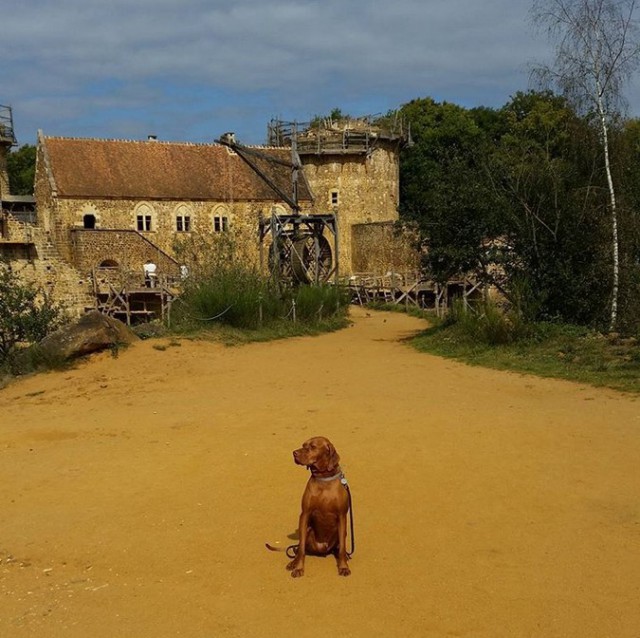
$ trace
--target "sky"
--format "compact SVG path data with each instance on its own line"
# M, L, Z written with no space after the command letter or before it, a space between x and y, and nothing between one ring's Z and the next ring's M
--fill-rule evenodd
M169 141L210 142L231 130L243 144L264 144L268 122L273 118L302 122L337 108L354 116L385 113L411 100L427 96L465 106L502 107L516 91L528 89L530 64L549 56L549 46L543 35L535 33L529 18L530 0L100 0L17 0L6 4L0 17L0 104L11 105L18 144L35 144L38 128L46 135L126 139L145 139L152 134Z

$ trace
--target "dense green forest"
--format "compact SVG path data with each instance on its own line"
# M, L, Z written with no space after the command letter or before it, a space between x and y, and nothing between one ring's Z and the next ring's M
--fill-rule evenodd
M588 115L577 115L564 98L547 91L515 94L503 108L468 108L427 98L416 99L402 106L398 112L410 126L412 142L401 151L401 221L416 225L425 247L424 268L440 281L468 271L497 286L525 320L554 320L606 329L611 293L611 247L606 180L602 158L602 146L595 120ZM635 335L640 327L640 135L640 121L622 119L611 130L612 169L619 191L620 281L618 331ZM10 184L15 194L32 192L35 148L27 145L9 154Z
M526 320L555 320L605 329L607 324L612 285L611 280L612 260L607 188L600 137L592 117L577 115L563 97L547 92L518 93L501 109L478 108L466 109L450 103L438 103L429 98L413 100L399 109L410 127L413 144L401 152L401 219L417 224L427 248L423 265L435 278L442 280L469 270L498 287ZM620 254L620 291L617 329L627 333L636 333L640 324L640 228L637 212L640 208L640 194L637 177L640 173L640 122L620 120L610 131L612 168L618 187Z

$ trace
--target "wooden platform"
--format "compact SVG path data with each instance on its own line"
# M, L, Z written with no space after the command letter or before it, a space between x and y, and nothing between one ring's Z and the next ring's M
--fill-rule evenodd
M463 303L468 304L471 296L479 292L482 283L470 277L447 281L444 285L415 273L389 273L383 276L366 273L352 275L345 283L350 290L352 303L363 305L376 302L411 305L416 307L434 309L438 315L443 314L453 296L458 296L463 299Z
M140 277L122 277L96 276L94 270L94 286L95 306L100 312L119 319L129 325L138 321L149 321L155 319L159 319L170 322L171 306L179 291L176 283L165 278L159 278L153 287L146 286L144 280Z

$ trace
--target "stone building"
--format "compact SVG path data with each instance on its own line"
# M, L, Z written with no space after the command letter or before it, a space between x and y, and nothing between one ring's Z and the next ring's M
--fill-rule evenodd
M401 121L393 121L384 126L378 125L369 118L345 118L337 119L325 118L303 126L275 120L269 126L269 142L278 145L294 146L301 160L305 174L314 195L313 213L334 212L338 219L341 273L346 276L358 271L375 269L381 274L390 269L413 270L417 267L417 253L406 250L408 242L392 231L399 218L399 161L400 149L408 140ZM393 251L393 259L387 259L390 247L388 241L391 236L398 249ZM383 237L387 244L377 243Z
M302 214L335 213L338 223L341 276L362 268L397 269L403 243L390 230L398 219L399 173L399 149L404 140L401 133L372 128L366 120L348 121L311 127L293 136L281 125L270 127L269 147L251 147L258 151L254 160L266 181L237 153L225 145L164 142L152 138L142 141L48 137L39 132L34 192L38 215L5 211L0 248L29 277L79 312L93 304L97 278L104 272L142 273L144 262L153 261L164 275L177 278L180 266L174 249L186 237L231 236L251 259L258 260L259 249L258 232L259 220L291 211L276 191L292 192L291 157L298 157L302 165L298 180L298 201ZM392 247L391 237L398 242L398 250ZM275 191L266 180L278 186Z
M147 259L158 261L161 268L175 270L174 250L175 242L192 234L211 234L232 232L237 240L253 245L257 254L256 234L260 217L269 216L273 208L285 205L272 190L236 153L219 144L198 144L170 142L56 138L39 134L36 171L35 194L38 205L38 222L51 237L62 257L84 273L106 262L129 270L140 269ZM262 159L262 168L274 182L290 189L290 176L286 167ZM261 148L263 154L285 161L290 157L287 149ZM304 207L311 207L311 194L305 179L300 182L300 199Z

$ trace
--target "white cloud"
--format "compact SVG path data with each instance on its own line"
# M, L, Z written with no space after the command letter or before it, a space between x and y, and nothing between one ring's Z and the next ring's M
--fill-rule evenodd
M4 65L0 71L0 103L12 103L18 131L31 138L38 127L52 133L73 134L74 126L103 136L160 122L168 136L200 135L207 118L227 112L239 134L251 137L263 132L271 115L307 117L347 102L359 114L371 106L382 112L414 97L432 95L440 99L498 106L506 101L510 94L527 86L526 63L545 52L545 42L534 40L527 19L530 0L323 0L112 0L107 3L95 0L23 0L4 13L0 55ZM210 127L228 128L221 122L210 122Z

